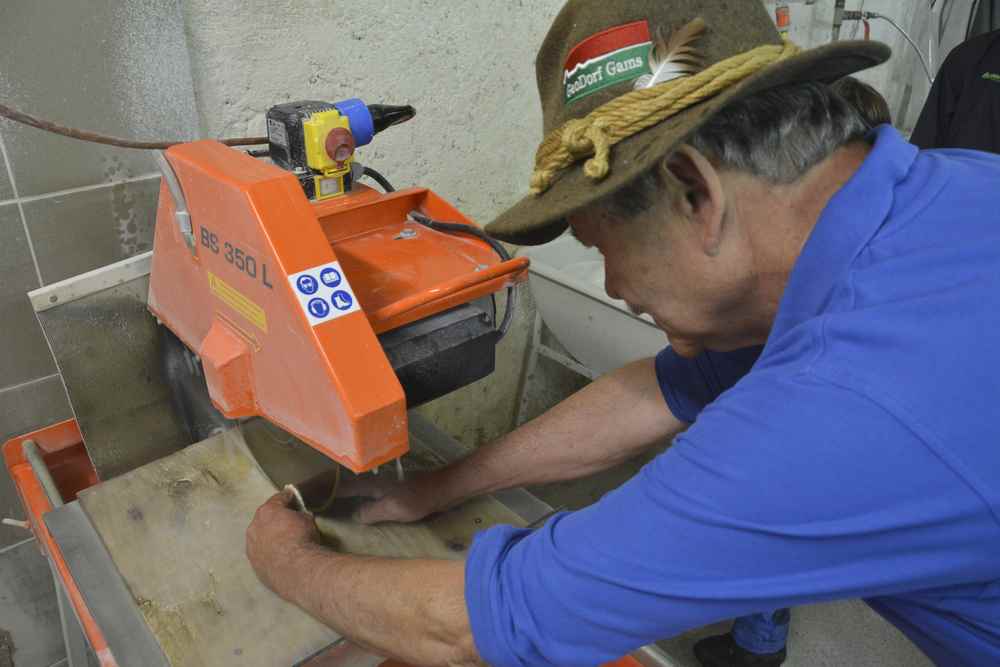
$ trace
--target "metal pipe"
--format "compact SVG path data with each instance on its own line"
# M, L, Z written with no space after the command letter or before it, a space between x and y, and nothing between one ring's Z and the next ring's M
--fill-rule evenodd
M917 45L907 32L894 21L891 17L874 12L866 12L866 17L871 18L883 19L892 25L896 30L900 32L909 43L917 54L918 58L924 70L929 82L933 85L933 75L924 56Z
M831 41L835 42L839 40L841 28L844 19L844 15L846 0L835 0L834 17L832 26Z
M889 16L875 12L869 11L847 10L842 13L842 20L852 20L881 19L886 21L900 33L910 45L916 53L919 61L924 70L929 82L933 85L933 76L924 55L918 46L908 33Z
M55 508L64 505L64 500L55 483L35 441L29 439L23 442L22 447L25 457L29 463L35 475L47 496L51 505Z

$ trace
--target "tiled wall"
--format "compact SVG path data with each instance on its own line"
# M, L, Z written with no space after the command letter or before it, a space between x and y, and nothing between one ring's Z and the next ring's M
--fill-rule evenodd
M149 152L113 148L66 139L7 121L0 121L0 352L0 444L12 435L69 417L71 413L56 369L25 292L150 249L159 181ZM0 4L0 102L65 125L131 138L182 139L198 136L189 56L179 0L94 0L85 3L56 0L7 0ZM22 510L4 470L0 469L0 516L22 517ZM0 547L25 538L23 531L0 526Z
M13 664L19 667L65 667L65 652L61 632L61 626L51 572L47 561L35 540L30 538L16 544L0 548L0 630L10 633L14 643ZM10 665L11 661L5 660L5 650L0 645L0 665Z

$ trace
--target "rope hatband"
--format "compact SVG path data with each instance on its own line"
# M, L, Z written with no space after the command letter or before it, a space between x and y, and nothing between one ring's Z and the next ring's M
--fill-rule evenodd
M762 69L799 53L801 48L786 40L782 45L765 45L723 60L696 74L672 80L652 87L628 92L595 109L583 118L572 119L546 136L536 152L535 168L531 178L531 192L538 195L546 191L561 172L579 161L586 159L583 169L586 175L596 181L604 178L610 170L610 151L615 144L731 87Z

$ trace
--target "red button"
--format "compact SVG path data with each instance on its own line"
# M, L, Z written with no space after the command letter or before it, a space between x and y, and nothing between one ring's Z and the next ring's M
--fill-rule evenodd
M325 142L325 149L330 158L336 162L339 168L353 155L356 146L354 138L351 132L345 128L335 128L328 133Z

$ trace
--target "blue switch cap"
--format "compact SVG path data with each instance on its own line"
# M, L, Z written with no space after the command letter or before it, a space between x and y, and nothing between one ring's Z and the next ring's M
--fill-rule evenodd
M371 142L375 133L373 118L366 104L360 98L353 98L333 104L335 108L348 119L350 128L355 140L356 146L364 146Z

